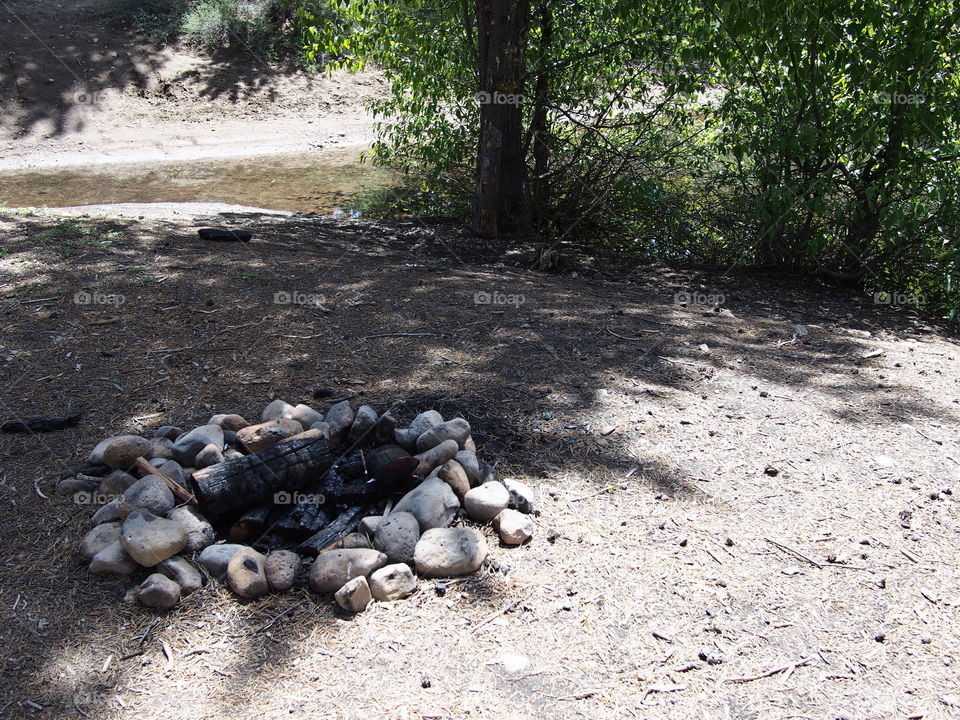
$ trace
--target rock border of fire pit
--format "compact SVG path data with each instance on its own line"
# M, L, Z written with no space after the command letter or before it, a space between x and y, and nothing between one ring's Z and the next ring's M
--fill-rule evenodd
M236 414L215 413L207 423L187 430L165 424L148 437L129 434L107 437L92 449L85 466L60 482L56 490L80 503L101 505L91 516L92 528L80 542L80 553L94 574L145 578L127 594L149 608L169 609L207 582L224 582L238 598L251 599L300 588L331 595L343 611L359 613L371 603L397 601L416 592L418 579L455 577L477 572L488 556L488 540L479 528L488 524L504 546L513 547L529 542L534 534L535 499L531 487L512 479L499 480L494 466L479 461L469 422L459 416L446 419L434 409L419 413L405 428L388 412L380 416L369 404L355 409L348 400L338 402L322 413L307 405L270 401L255 424ZM274 495L273 502L244 509L228 532L217 533L218 514L207 517L197 499L201 478L239 476L247 492L252 481L243 473L269 461L284 469L296 462L325 462L322 477L312 476L308 465L275 480L297 485ZM306 541L286 540L290 546L261 552L274 527L290 529L289 516L302 510L292 530L319 530ZM362 513L371 504L346 506L371 488L382 489L384 513ZM333 498L308 492L312 486L332 490ZM245 532L263 532L250 544L242 541ZM292 511L281 505L297 501Z

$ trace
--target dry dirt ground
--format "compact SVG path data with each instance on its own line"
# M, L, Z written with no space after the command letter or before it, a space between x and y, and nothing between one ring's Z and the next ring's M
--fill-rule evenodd
M960 351L953 331L853 294L774 276L668 272L661 268L611 266L586 257L564 276L532 272L521 252L482 253L468 236L417 224L235 214L218 221L254 230L251 244L204 244L190 221L63 219L8 213L0 222L2 417L85 412L78 428L36 436L0 435L0 520L5 546L0 563L0 715L18 718L856 718L948 718L960 715L960 556L957 428ZM216 411L255 416L271 398L310 402L317 385L382 409L400 400L405 418L431 406L471 421L482 458L535 486L541 510L533 543L514 550L490 542L492 563L439 596L426 580L412 598L347 618L328 598L299 592L242 602L218 585L207 586L167 613L123 602L132 581L91 577L75 552L92 510L55 495L53 487L104 434L200 423ZM723 297L726 313L673 301L683 291ZM326 307L275 304L274 292L325 295ZM77 292L124 302L76 304ZM476 293L490 293L513 304L476 303Z
M318 148L367 143L372 137L373 118L364 105L385 92L378 73L319 75L304 75L295 67L273 63L255 55L224 52L212 58L180 46L163 46L144 38L119 21L108 1L3 0L0 4L0 171L119 163L209 159L295 152Z

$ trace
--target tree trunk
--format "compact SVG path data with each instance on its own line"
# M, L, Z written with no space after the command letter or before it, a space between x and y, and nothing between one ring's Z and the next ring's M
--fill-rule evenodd
M523 150L522 125L522 78L526 45L529 29L529 0L476 0L480 115L480 140L478 152L476 229L480 235L490 238L497 237L501 232L528 231L530 227L530 215L526 160Z
M547 107L549 100L550 76L546 66L553 34L553 12L549 3L542 3L539 13L540 36L539 49L540 66L536 77L534 104L531 126L534 165L532 187L533 218L537 237L536 261L542 271L550 249L550 225L547 215L550 191L547 177L549 160L549 146L547 140Z

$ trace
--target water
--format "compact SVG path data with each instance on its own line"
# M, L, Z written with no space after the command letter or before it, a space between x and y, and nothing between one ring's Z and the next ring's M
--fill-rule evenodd
M305 213L330 214L338 210L350 216L354 199L366 192L391 187L393 178L390 172L359 161L361 148L354 147L295 154L234 159L160 163L127 163L119 165L98 165L87 168L52 169L0 173L0 203L10 207L50 207L118 203L168 202L220 202Z

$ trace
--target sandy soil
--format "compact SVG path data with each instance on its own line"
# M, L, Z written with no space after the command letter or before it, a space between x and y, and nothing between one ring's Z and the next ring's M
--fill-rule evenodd
M39 436L0 436L0 521L7 547L0 568L0 712L7 717L162 718L950 718L960 712L957 664L960 660L957 410L960 355L956 335L902 310L779 276L729 276L610 266L586 258L573 274L550 276L523 269L530 256L503 251L498 265L471 238L410 223L384 224L233 213L219 219L254 231L251 244L203 244L183 220L63 220L10 214L0 223L3 417L84 411L78 428ZM105 434L203 422L213 411L256 415L272 397L309 402L317 385L382 409L400 399L404 417L429 407L468 417L484 458L535 487L541 508L534 542L516 550L490 543L492 564L439 596L425 580L414 597L348 618L329 599L299 592L244 603L214 584L165 614L123 602L132 581L91 577L75 552L91 511L53 493L54 484ZM273 304L274 291L323 293L332 311ZM678 291L723 296L728 313L674 303ZM81 289L125 296L122 306L73 304ZM476 304L476 293L513 295L515 305ZM426 337L367 337L386 332L433 333ZM512 669L517 654L530 666Z
M116 24L105 3L93 0L65 3L13 0L0 6L3 35L0 63L0 171L128 162L224 158L298 152L315 148L368 143L372 136L372 119L363 106L384 91L377 73L306 76L295 69L229 55L212 59L183 48L158 47Z

